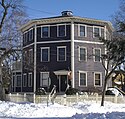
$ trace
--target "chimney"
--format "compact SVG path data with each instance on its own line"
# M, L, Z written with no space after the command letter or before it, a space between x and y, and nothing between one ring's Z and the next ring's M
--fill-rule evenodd
M61 12L62 16L73 16L73 12L71 11L63 11Z

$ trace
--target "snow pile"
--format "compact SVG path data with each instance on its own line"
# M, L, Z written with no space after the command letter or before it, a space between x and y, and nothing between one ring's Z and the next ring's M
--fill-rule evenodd
M19 104L11 102L0 102L0 117L8 117L21 118L32 117L30 118L46 117L71 117L77 113L82 113L82 111L81 110L70 107L64 106L57 104L52 105L51 103L51 105L49 104L47 108L47 104L37 104L31 103Z
M28 118L37 119L41 118L45 119L49 118L50 119L71 119L114 119L118 118L123 119L125 118L125 104L116 104L108 102L106 102L104 107L101 107L100 104L93 101L79 102L78 104L74 104L71 106L70 107L57 104L52 105L52 104L47 105L46 103L42 104L26 103L22 103L4 102L0 101L0 118L12 118L16 119L21 118L21 119Z

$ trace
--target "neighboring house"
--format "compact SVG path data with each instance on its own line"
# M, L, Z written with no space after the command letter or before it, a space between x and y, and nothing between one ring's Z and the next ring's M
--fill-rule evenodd
M113 87L117 87L125 92L125 75L124 71L117 70L115 71L114 72L112 78L112 85Z
M100 36L105 38L110 39L112 32L112 26L110 22L106 21L99 20L86 18L77 17L73 15L71 11L63 11L61 16L47 18L35 19L30 21L21 28L23 35L23 54L22 75L23 73L22 80L22 92L35 92L38 88L43 87L46 89L52 89L53 85L57 85L57 91L61 92L65 91L68 84L75 88L82 90L95 89L103 90L102 89L105 71L101 63L100 56L105 53L105 48L101 42L100 44L98 37Z

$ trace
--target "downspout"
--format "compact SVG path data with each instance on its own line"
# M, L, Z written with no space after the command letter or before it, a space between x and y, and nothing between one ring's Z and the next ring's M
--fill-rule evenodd
M74 23L75 22L71 21L71 64L72 78L72 86L74 89L75 85L74 74Z
M35 28L34 41L34 94L36 91L36 48L37 36L37 30L36 25L35 23Z

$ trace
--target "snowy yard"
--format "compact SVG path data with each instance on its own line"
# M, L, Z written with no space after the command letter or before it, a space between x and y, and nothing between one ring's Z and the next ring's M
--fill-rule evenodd
M22 103L4 102L0 101L0 119L2 118L9 119L25 119L23 118L30 119L28 118L35 119L33 118L38 119L40 118L45 119L125 119L125 104L117 104L109 102L105 102L105 106L103 107L101 107L99 102L97 103L94 101L88 101L80 102L77 104L73 104L71 107L60 105L56 103L53 106L50 102L48 106L48 108L46 103L42 104L28 103Z

